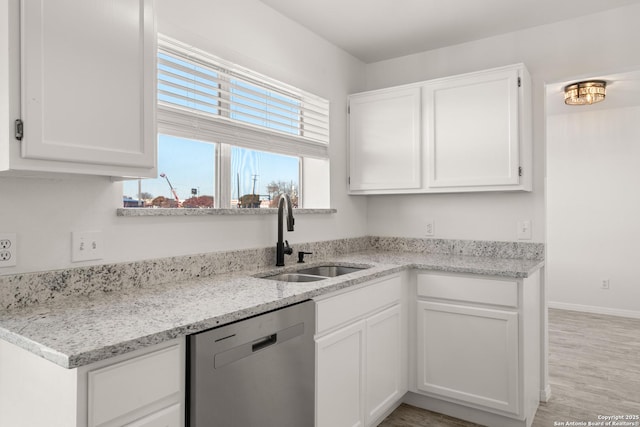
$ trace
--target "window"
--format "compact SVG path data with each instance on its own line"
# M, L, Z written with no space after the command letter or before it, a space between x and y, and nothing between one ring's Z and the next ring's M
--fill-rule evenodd
M236 174L232 178L232 192L231 207L265 207L276 208L280 193L286 193L290 195L294 207L298 207L300 174L300 158L253 150L240 147L232 147L231 154L231 171Z
M160 134L158 138L158 166L159 174L158 178L124 182L124 207L192 207L213 208L215 191L215 158L216 144Z
M302 207L305 193L314 191L313 185L303 186L302 176L318 176L312 171L304 172L304 168L316 168L317 163L328 163L329 122L328 101L225 61L164 36L159 36L158 69L158 125L159 137L158 178L126 183L124 187L124 206L249 208L274 207L280 193L287 192L298 207ZM312 193L308 200L318 200ZM328 187L328 176L322 186ZM325 164L320 170L328 170ZM326 193L324 188L317 193Z

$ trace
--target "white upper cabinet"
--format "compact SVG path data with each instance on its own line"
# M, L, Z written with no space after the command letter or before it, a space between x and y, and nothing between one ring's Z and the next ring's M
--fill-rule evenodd
M519 181L519 110L518 106L519 90L518 82L519 74L517 69L484 72L462 77L443 80L427 85L425 89L425 115L426 141L428 157L428 188L472 186L490 186L517 185Z
M420 88L412 87L353 95L349 97L350 133L350 190L382 190L417 189L421 186L420 163L421 138L420 133Z
M350 96L351 113L350 118L350 194L380 194L448 192L503 191L512 190L531 191L532 161L531 136L530 77L523 64L510 66L422 82ZM417 91L415 97L419 103L412 111L419 116L418 122L408 120L408 108L402 109L389 103L369 102L365 120L354 114L354 99L375 99L383 95L389 99L402 98L403 94ZM415 135L416 129L420 132L412 142L418 146L408 144L409 135ZM389 119L391 124L381 125L382 118ZM364 185L361 177L367 178Z
M3 168L14 170L109 175L119 177L156 176L155 78L156 36L153 0L115 0L106 2L102 0L58 0L36 1L22 0L19 5L19 35L12 39L20 49L8 49L11 61L19 54L19 67L9 69L9 81L20 82L20 92L13 104L11 121L19 119L24 123L22 140L12 132L8 147L10 163ZM17 26L12 18L11 30L16 32ZM10 4L9 15L16 15Z

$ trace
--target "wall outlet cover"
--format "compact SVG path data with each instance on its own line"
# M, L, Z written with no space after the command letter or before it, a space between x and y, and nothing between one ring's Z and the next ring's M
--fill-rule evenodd
M7 267L12 267L17 265L17 237L16 233L0 233L0 268Z

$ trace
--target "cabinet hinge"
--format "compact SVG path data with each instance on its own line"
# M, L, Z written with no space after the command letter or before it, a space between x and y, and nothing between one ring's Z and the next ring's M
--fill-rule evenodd
M19 141L21 141L23 137L24 131L24 125L22 120L21 119L17 119L16 121L15 119L15 138Z
M518 82L518 87L521 87L521 77L518 77L517 84Z
M347 108L347 114L350 114L350 105L348 105Z
M348 183L350 186L350 175L348 178Z
M521 177L522 175L523 170L521 166L518 169L518 176Z

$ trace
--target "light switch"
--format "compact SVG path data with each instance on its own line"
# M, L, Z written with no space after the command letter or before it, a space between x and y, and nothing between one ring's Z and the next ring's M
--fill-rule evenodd
M529 220L523 220L518 222L517 227L517 238L520 240L532 240L531 221Z
M434 220L432 219L427 219L425 220L426 224L425 231L425 236L434 236Z
M71 261L75 262L93 260L98 260L103 258L103 247L102 233L99 231L91 231L89 232L72 232L71 235L72 244L71 257Z

